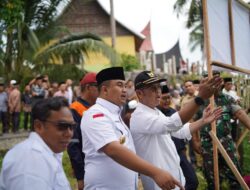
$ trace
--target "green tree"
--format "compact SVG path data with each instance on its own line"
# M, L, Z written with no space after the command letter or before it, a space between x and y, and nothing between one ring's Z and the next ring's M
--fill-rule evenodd
M88 57L88 53L91 52L101 53L105 56L110 59L112 65L116 65L120 63L121 59L118 53L108 45L104 43L102 39L96 35L89 33L86 33L82 34L71 34L62 38L63 39L53 40L51 43L47 44L39 49L35 55L33 59L37 62L44 63L49 63L51 60L53 63L53 59L58 58L56 59L61 58L62 59L64 63L83 63L85 59L85 57Z
M122 54L121 57L121 66L123 66L124 70L127 71L132 71L136 69L139 69L140 68L140 64L138 60L135 56L124 54Z
M1 49L3 53L2 60L6 78L10 78L13 71L20 71L18 76L21 76L21 72L20 68L25 60L29 60L27 56L31 54L34 50L30 47L35 47L35 42L38 42L38 40L34 40L35 35L32 32L32 28L37 29L42 28L46 28L53 20L54 16L56 12L56 8L60 2L60 0L51 0L49 4L47 1L39 0L2 0L0 8L0 18L1 28L0 33L1 37L5 35L6 43L1 43ZM34 42L32 45L31 42Z
M1 27L0 34L0 68L2 67L4 71L4 74L7 80L14 77L15 79L19 80L23 77L24 65L35 67L36 64L43 63L41 64L47 63L52 60L53 62L53 57L61 57L64 63L70 62L67 60L73 60L73 63L82 62L89 51L96 52L100 52L114 62L119 62L119 57L114 50L107 45L97 36L89 34L79 35L71 34L60 40L56 39L58 36L58 32L63 32L65 34L69 34L65 28L57 27L55 21L55 16L57 11L57 7L62 0L52 0L48 1L40 0L2 0L0 8L0 23ZM6 42L3 40L2 36L5 36ZM38 66L33 69L39 68Z
M191 0L190 7L189 5L188 12L188 18L186 26L191 29L190 40L191 50L193 50L198 46L200 45L201 49L203 49L204 45L203 26L202 17L202 1L200 0ZM180 14L185 6L189 1L190 0L177 0L174 6L175 10L176 10L177 14Z

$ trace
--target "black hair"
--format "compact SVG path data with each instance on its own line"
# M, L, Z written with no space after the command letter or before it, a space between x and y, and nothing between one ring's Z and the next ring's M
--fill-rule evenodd
M67 84L63 81L59 83L59 87L60 86L63 84Z
M187 84L185 83L190 82L193 84L193 81L191 80L185 80L183 84Z
M51 111L58 111L63 107L68 107L69 105L67 100L63 97L54 97L52 98L44 99L37 102L32 108L32 116L33 120L35 120L37 119L41 121L45 121L51 114Z
M103 81L102 83L98 85L98 91L101 92L102 85L103 86L109 86L110 84L110 80L106 80L108 81Z

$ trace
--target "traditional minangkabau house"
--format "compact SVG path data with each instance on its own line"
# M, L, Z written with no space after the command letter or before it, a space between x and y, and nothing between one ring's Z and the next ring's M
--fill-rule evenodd
M66 27L72 33L81 33L88 32L93 33L101 37L107 44L111 45L111 37L110 16L102 7L97 1L91 0L72 0L65 8L57 19L58 25ZM124 25L123 23L116 22L116 49L119 53L123 53L135 56L137 56L137 54L145 36L142 34L132 30ZM91 71L97 71L109 65L109 60L99 54L90 54L89 58L85 61L84 65L84 69Z
M169 60L175 58L176 63L175 66L177 71L179 70L180 66L179 62L183 59L180 52L179 41L169 50L166 52L159 54L155 54L154 51L151 40L151 36L150 23L148 23L141 33L146 37L143 42L140 48L139 47L140 62L144 64L146 69L149 70L164 71L170 74L171 72L165 70L169 70L170 69L165 67L169 64ZM171 68L171 71L174 72L173 70L175 69Z

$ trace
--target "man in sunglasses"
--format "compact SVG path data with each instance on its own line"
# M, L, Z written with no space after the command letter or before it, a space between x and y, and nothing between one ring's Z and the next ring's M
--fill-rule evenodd
M97 75L97 81L100 94L95 104L84 113L81 123L83 146L83 151L85 154L85 164L84 189L87 190L97 189L108 190L137 190L138 172L151 177L163 190L168 190L178 185L183 190L183 188L178 181L173 178L168 172L154 166L136 155L132 137L128 128L122 120L120 115L122 106L126 103L126 89L124 72L122 67L112 67L100 71Z
M94 104L99 94L97 86L96 75L96 73L91 72L89 73L88 73L82 78L80 82L81 92L80 97L70 105L70 108L74 119L77 124L78 124L74 131L72 140L69 145L67 150L69 155L73 170L78 183L78 189L81 190L84 188L84 154L82 151L82 138L80 126L81 120L83 114L88 108Z
M41 190L56 189L69 190L71 189L62 166L62 152L65 151L71 139L73 132L73 130L76 126L68 106L68 101L61 97L52 98L41 100L35 104L32 110L32 113L34 121L34 127L33 125L34 132L31 132L28 139L18 144L7 153L3 161L2 169L0 177L0 190Z
M143 71L136 76L135 81L135 88L139 101L139 102L134 112L132 113L130 123L130 128L138 155L156 166L170 172L173 177L180 182L182 186L185 186L185 179L180 166L180 160L174 144L171 138L171 135L182 139L191 139L191 134L195 131L200 129L202 125L219 117L221 109L216 110L213 113L208 107L206 111L208 115L205 114L203 118L194 124L187 123L192 117L198 109L204 102L204 100L213 95L215 89L220 87L222 80L219 78L214 78L210 80L206 79L201 84L198 96L188 103L179 111L168 117L163 114L156 107L159 105L161 96L161 87L160 83L166 81L165 79L158 78L155 74L149 71ZM141 174L144 190L160 190L160 187L150 178ZM173 189L178 189L178 187L173 187Z

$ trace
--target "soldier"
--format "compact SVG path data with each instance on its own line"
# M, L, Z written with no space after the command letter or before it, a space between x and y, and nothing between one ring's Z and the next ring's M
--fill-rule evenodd
M234 116L239 119L242 123L244 125L250 130L250 120L246 113L236 102L233 98L227 95L222 93L220 89L215 92L215 105L222 107L223 112L221 118L218 119L216 123L217 135L218 138L226 150L229 156L240 172L240 167L236 152L236 147L231 134L232 127L230 121L230 119ZM203 158L203 171L208 184L208 190L214 190L214 184L213 161L213 151L212 140L208 132L211 130L210 124L201 129L200 134L200 142L193 142L199 144L201 149L201 154ZM237 181L235 177L225 161L219 153L219 172L221 180L226 179L230 181L229 186L230 184L230 189L240 189L240 185ZM194 117L195 120L201 118L202 110L210 103L206 100L204 105L200 107L200 109ZM215 71L212 73L215 75L219 75L219 72ZM205 73L203 76L207 76Z

